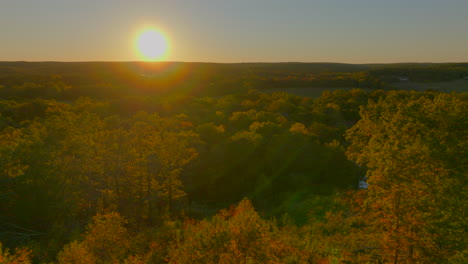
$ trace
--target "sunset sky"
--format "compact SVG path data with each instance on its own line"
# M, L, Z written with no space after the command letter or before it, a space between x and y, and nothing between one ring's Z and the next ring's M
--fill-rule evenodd
M173 61L240 62L278 62L282 61L366 63L373 62L457 62L468 61L468 0L262 0L146 0L142 1L116 0L0 0L0 61L133 61L141 59L135 47L135 40L139 32L146 28L153 28L162 32L168 40L169 51L163 59Z

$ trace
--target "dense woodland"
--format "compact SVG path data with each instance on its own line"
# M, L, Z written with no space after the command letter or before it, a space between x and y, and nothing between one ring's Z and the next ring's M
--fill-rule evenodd
M124 63L5 63L0 63L0 263L66 263L87 264L122 263L129 264L164 263L466 263L468 259L465 213L468 209L466 181L467 147L466 129L468 125L467 93L422 92L391 90L391 84L400 76L425 82L458 79L468 76L468 64L413 65L281 64L206 64L160 63L152 64ZM321 97L314 99L282 92L269 94L261 91L267 87L301 87L305 86L372 88L370 92L359 89L324 92ZM360 181L367 181L368 188L357 188Z

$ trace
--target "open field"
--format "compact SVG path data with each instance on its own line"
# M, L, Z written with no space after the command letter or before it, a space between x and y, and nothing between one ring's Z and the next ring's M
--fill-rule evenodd
M395 83L390 86L388 90L404 90L425 91L431 89L444 92L468 92L468 80L462 79L459 80L443 82L407 82ZM296 95L305 97L316 98L320 97L324 91L347 90L354 89L349 87L290 87L288 88L277 88L261 89L262 92L270 93L279 92L287 92ZM358 88L369 92L373 90L368 88Z
M444 82L403 82L392 84L391 86L397 89L408 90L425 91L431 89L440 91L445 92L468 92L468 80L464 79L457 80Z
M345 87L291 87L289 88L277 88L261 89L260 91L268 93L281 92L285 92L304 97L317 98L321 96L324 91L328 91L332 92L336 90L351 90L355 88ZM363 88L359 88L366 91L372 91L372 89Z

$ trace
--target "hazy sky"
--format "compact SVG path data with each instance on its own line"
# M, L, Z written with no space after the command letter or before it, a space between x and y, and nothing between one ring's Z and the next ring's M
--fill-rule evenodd
M162 29L170 39L172 49L167 60L178 61L244 62L265 61L342 62L358 63L375 62L453 62L468 61L468 0L242 0L102 0L0 0L0 60L55 61L120 61L139 60L133 45L136 32L147 25Z

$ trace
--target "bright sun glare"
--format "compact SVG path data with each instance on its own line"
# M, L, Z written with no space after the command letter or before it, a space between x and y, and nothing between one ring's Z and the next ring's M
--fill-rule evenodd
M159 61L165 59L167 56L169 46L167 38L159 31L155 29L145 29L138 34L136 42L136 48L139 54L140 59L147 61Z

